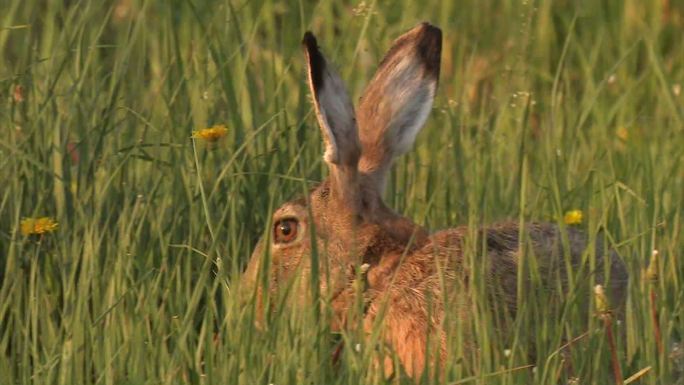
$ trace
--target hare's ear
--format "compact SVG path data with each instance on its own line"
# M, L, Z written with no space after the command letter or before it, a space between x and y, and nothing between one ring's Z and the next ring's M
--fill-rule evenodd
M412 146L417 134L426 120L431 109L439 77L442 39L441 30L427 23L422 23L401 36L397 39L382 61L374 77L366 88L358 110L359 132L362 148L359 170L368 177L380 194L384 190L387 174L394 158L407 152Z
M350 203L353 208L357 208L359 200L358 174L357 170L361 149L353 106L341 78L329 64L318 49L317 41L312 33L306 32L303 39L303 44L306 56L308 81L319 125L322 132L325 145L324 159L328 165L331 175L331 191L333 195L337 195L342 201Z

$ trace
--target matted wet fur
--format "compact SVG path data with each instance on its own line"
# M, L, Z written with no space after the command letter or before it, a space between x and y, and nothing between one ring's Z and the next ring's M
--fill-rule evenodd
M325 146L324 158L330 171L330 176L304 198L285 203L273 213L273 227L269 235L260 241L253 253L243 280L244 286L253 289L260 305L262 285L255 286L263 254L270 251L271 263L267 272L270 291L275 293L280 285L297 273L305 276L311 272L311 228L315 228L315 244L319 258L320 287L323 298L329 298L334 312L333 329L344 328L359 289L353 284L363 275L365 304L362 324L369 333L379 316L384 321L382 339L398 356L405 372L417 378L425 369L428 334L438 336L439 360L446 359L446 335L443 329L446 312L452 312L460 319L468 319L472 299L464 295L472 277L463 260L465 242L469 229L464 226L431 233L386 206L381 198L393 160L410 149L431 108L439 77L442 35L440 29L424 22L399 37L385 57L364 93L356 113L341 79L319 50L315 37L307 31L303 40L309 86ZM623 304L628 275L624 265L614 253L604 256L603 246L597 241L593 271L588 271L586 260L587 237L578 230L566 229L564 236L556 225L545 223L526 224L522 233L517 223L506 222L488 226L476 232L486 266L483 278L494 300L505 308L503 317L514 317L516 312L521 245L528 245L524 255L535 255L541 288L566 290L567 265L577 274L594 275L594 282L607 284L614 304ZM294 295L304 297L309 290L302 290Z

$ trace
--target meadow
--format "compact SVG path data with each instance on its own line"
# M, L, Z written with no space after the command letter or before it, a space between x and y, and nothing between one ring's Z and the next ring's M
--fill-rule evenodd
M611 350L602 321L594 314L568 313L559 324L544 318L545 303L532 296L504 339L481 307L473 308L479 355L449 360L443 377L418 379L425 384L615 384L612 353L616 352L623 378L634 384L684 384L684 3L676 0L508 0L424 1L138 0L92 1L0 0L0 384L353 384L416 383L400 375L386 379L373 363L371 345L344 350L335 364L331 358L340 339L355 347L358 335L331 335L324 305L295 310L283 305L260 330L254 326L254 304L239 300L236 286L257 240L268 229L272 210L325 178L321 140L306 87L301 39L306 29L314 32L357 100L392 39L424 19L440 27L444 36L440 85L432 112L412 151L396 162L385 198L390 206L432 230L466 224L472 228L501 219L563 223L567 211L582 210L580 226L594 241L600 234L626 263L631 277L623 323L615 323L616 348ZM193 137L193 131L218 125L227 128L216 142ZM459 358L459 333L455 330L448 349ZM567 299L593 308L595 297ZM653 249L660 251L646 275ZM45 216L56 223L32 221ZM573 349L560 351L571 340Z

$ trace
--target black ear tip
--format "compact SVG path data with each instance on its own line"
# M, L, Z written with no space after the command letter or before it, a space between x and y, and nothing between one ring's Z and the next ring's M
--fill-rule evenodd
M308 68L310 75L313 88L319 91L323 88L323 74L326 65L325 60L321 52L319 51L317 41L314 35L308 30L304 35L302 41L305 50L308 62Z
M422 22L416 29L416 36L418 41L418 45L430 50L434 52L440 52L442 43L442 30L426 22Z
M434 25L428 22L423 22L419 24L418 28L424 33L435 37L441 39L441 35L442 33L441 29Z
M318 50L318 46L317 41L315 37L312 32L308 31L306 31L303 37L302 42L302 43L308 51L316 51Z
M438 78L440 66L442 45L442 31L437 27L426 22L423 22L416 28L417 50L425 65L428 75Z

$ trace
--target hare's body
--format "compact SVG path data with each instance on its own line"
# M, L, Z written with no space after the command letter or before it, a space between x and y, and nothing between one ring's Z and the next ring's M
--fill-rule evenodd
M342 82L319 51L314 37L308 32L304 38L309 83L316 113L326 147L324 158L331 175L304 198L286 203L273 213L273 232L260 241L252 256L244 280L248 284L256 282L260 270L268 274L270 291L276 291L281 283L298 274L306 277L311 270L311 249L315 244L320 263L321 293L329 299L334 310L333 328L346 328L360 294L364 300L363 325L370 332L376 322L383 322L383 340L398 356L407 374L417 376L425 369L428 335L438 342L441 360L446 359L446 318L467 320L474 307L467 288L482 279L502 319L515 317L521 284L534 283L534 290L553 292L566 290L568 276L580 275L587 285L593 282L607 284L616 303L623 302L627 275L624 265L615 255L604 256L603 247L597 241L595 253L586 253L587 239L580 231L572 229L561 230L553 224L526 224L521 232L517 223L500 223L474 231L465 227L444 230L430 235L418 225L388 208L382 200L386 177L394 158L408 151L429 113L437 84L441 51L441 31L424 22L398 38L380 65L355 112ZM471 271L475 265L464 260L466 247L478 256L479 274ZM532 273L521 269L527 256L534 256ZM261 269L261 256L270 251L271 267ZM262 286L257 285L256 292L261 297ZM362 276L363 290L357 284Z
M409 375L422 373L426 360L426 343L429 332L438 337L442 359L445 355L444 312L448 311L457 317L461 325L467 325L473 306L466 294L472 277L467 261L463 260L464 248L469 232L467 226L439 231L432 235L419 247L407 254L400 248L384 250L383 257L377 260L369 260L371 266L368 271L367 308L364 322L370 332L378 314L383 317L385 342L393 347ZM485 282L487 292L492 296L491 306L499 305L499 318L514 317L517 310L518 274L521 255L537 256L533 269L540 278L538 283L524 282L528 290L545 291L541 295L549 297L562 292L567 286L566 259L560 230L554 224L542 223L527 224L524 231L532 249L524 254L520 252L520 230L517 223L505 222L480 230L475 237L487 250L481 254L481 260L485 265L480 278ZM596 247L596 264L590 272L588 257L582 257L586 253L587 239L579 230L567 229L568 260L576 274L583 269L585 274L578 274L584 279L592 278L594 283L605 283L608 274L611 299L616 305L624 302L627 273L621 261L613 253L608 257L602 256L603 248L599 242ZM586 293L591 286L588 280L584 288ZM343 309L353 305L349 303L338 308ZM466 345L465 352L476 347ZM353 299L351 291L348 298Z

